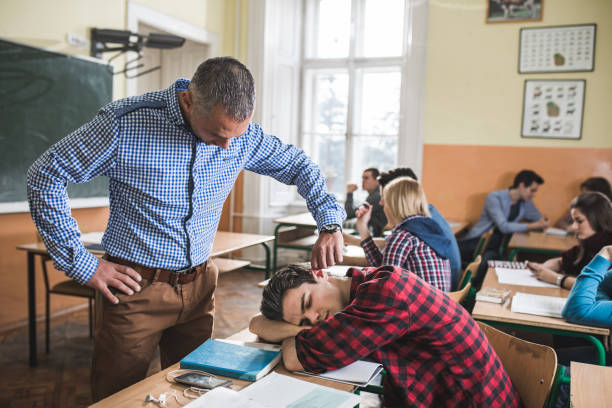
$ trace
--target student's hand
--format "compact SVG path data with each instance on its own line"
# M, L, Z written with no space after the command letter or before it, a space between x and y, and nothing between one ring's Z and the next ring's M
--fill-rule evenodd
M368 228L368 224L371 218L372 206L366 202L356 210L356 215L357 219L356 222L356 227L360 235L361 240L365 239L370 236L369 230Z
M538 221L534 222L528 224L528 229L531 230L543 230L549 227L549 220L545 217L541 217Z
M110 262L100 258L99 265L94 274L86 284L88 286L98 290L114 304L119 304L119 299L110 291L109 287L113 287L131 296L134 292L138 292L142 289L138 283L143 279L135 270L126 266Z
M559 274L549 269L538 263L528 262L527 266L531 271L539 280L550 283L556 284Z
M355 192L358 188L359 187L355 184L348 184L347 187L347 193L351 193Z
M606 246L601 249L598 254L605 258L609 261L612 261L612 245L608 245L610 246Z
M324 232L320 233L318 238L312 250L311 261L311 265L312 269L323 269L341 262L343 258L342 255L344 245L343 238L341 231L338 231L334 233L328 233Z

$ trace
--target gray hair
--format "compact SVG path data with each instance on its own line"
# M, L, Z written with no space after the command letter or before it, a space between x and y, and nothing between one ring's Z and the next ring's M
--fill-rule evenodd
M246 66L236 59L229 57L217 57L208 59L199 65L189 85L189 89L194 99L196 106L204 112L209 113L218 105L224 110L225 114L238 122L248 119L254 110L256 97L254 79Z

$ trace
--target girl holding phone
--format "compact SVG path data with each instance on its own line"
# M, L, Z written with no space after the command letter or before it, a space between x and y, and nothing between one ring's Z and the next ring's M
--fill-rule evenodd
M566 289L572 288L580 272L603 246L612 245L612 205L609 199L604 194L596 192L588 192L580 195L571 203L570 210L573 222L571 228L576 234L579 244L562 253L560 257L554 258L542 263L529 262L527 265L540 280L555 284Z

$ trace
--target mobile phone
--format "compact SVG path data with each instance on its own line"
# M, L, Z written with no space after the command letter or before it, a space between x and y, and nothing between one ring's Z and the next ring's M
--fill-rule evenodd
M227 380L211 376L199 374L198 373L188 372L174 378L176 382L185 384L193 386L204 389L212 389L221 386L228 386L232 384L232 380Z

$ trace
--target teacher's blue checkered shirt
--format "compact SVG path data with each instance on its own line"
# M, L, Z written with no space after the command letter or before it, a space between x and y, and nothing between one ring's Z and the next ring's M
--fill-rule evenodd
M66 188L67 183L83 183L101 175L108 176L110 195L110 218L102 243L106 251L113 256L151 267L175 270L202 263L208 259L224 202L241 170L245 169L273 177L280 182L297 185L318 225L341 224L345 216L344 210L327 190L320 170L303 151L294 146L283 144L278 138L264 133L257 123L250 123L245 135L231 139L227 149L205 144L195 137L182 117L175 92L187 89L189 81L180 79L167 89L116 101L102 108L94 119L51 147L31 167L28 173L28 196L32 217L57 268L81 283L86 283L96 270L99 261L83 247L76 221L71 217Z

